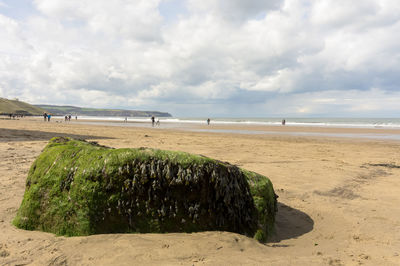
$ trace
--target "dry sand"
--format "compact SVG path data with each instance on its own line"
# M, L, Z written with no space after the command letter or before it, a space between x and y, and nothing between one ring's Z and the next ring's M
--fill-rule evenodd
M146 128L99 126L50 122L46 123L39 120L24 119L13 121L0 119L0 265L220 265L400 265L400 142L312 137L299 137L283 135L258 135L204 133ZM11 224L23 196L27 173L31 164L52 136L66 136L96 140L101 144L114 147L148 147L177 150L201 154L234 164L267 176L271 179L278 195L279 207L276 224L276 235L265 245L244 236L226 232L205 232L189 234L116 234L66 238L47 233L19 230ZM324 129L319 130L330 132L345 132L345 129ZM315 128L302 128L302 131L315 131ZM287 126L278 131L294 130ZM360 129L356 132L368 132Z

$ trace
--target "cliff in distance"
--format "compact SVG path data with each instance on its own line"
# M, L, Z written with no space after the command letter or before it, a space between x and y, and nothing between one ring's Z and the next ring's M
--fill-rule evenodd
M27 116L36 115L41 115L46 111L39 107L35 106L32 105L22 101L20 101L17 99L12 100L4 98L0 98L0 115L29 115Z
M115 109L109 109L87 108L71 106L44 105L43 105L34 105L41 108L54 115L58 115L63 116L69 114L73 115L102 116L108 116L131 117L149 117L153 116L160 117L171 117L172 115L166 112L152 111L125 110Z

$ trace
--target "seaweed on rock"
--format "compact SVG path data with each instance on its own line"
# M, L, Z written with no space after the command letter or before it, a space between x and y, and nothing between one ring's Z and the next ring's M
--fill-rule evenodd
M209 230L221 230L235 232L255 237L262 242L272 232L277 204L272 184L268 178L239 168L235 166L202 156L181 152L142 148L138 149L113 149L85 141L66 138L53 138L32 165L29 172L23 201L13 222L17 227L30 230L39 230L70 236L106 233L141 232L191 232Z

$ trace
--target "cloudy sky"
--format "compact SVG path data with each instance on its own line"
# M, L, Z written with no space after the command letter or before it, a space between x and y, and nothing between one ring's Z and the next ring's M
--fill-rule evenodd
M204 117L393 117L400 116L400 0L364 0L360 1L338 0L144 0L0 0L0 97L15 98L36 104L49 104L165 111L181 117L197 116Z

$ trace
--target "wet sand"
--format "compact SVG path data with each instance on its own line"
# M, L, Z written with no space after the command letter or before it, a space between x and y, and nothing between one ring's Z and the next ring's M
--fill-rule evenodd
M106 126L71 123L44 122L39 119L23 119L19 120L0 120L0 265L215 265L400 265L400 141L359 139L356 134L399 134L398 130L297 127L270 127L244 126L232 129L244 131L249 130L273 131L277 134L240 134L190 131L184 128L151 128L147 124L140 127L120 126ZM31 164L50 138L56 136L68 136L97 141L101 144L114 147L148 147L184 151L200 154L231 163L267 176L271 179L278 195L279 207L276 224L276 234L264 245L244 236L227 232L205 232L189 234L116 234L66 238L47 233L19 230L11 224L22 199L27 173ZM356 136L349 138L291 135L284 133L292 131L300 132L352 133ZM212 125L213 129L225 129L232 130L231 126ZM210 129L206 126L192 126L201 129Z
M155 126L153 128L182 130L194 132L225 133L256 135L286 135L291 136L344 138L363 139L386 140L395 140L400 141L400 128L381 127L379 126L373 127L352 127L312 126L288 125L285 126L277 125L270 125L226 123L211 123L211 125L206 125L206 123L170 122L166 122L162 121L162 126ZM81 119L77 121L74 120L68 123L75 124L79 124L103 126L131 127L152 128L151 122L146 122L130 121L126 122L115 120L111 121L99 120Z

